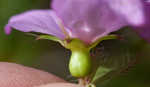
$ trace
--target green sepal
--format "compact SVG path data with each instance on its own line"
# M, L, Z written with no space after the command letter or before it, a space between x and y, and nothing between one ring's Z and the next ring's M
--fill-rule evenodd
M105 40L116 39L120 38L119 37L118 35L108 35L103 37L102 37L97 40L89 46L89 49L91 49L95 47L101 42Z
M57 42L58 42L62 45L64 46L64 41L54 36L48 35L40 35L36 38L39 40L40 39L44 39L51 40Z

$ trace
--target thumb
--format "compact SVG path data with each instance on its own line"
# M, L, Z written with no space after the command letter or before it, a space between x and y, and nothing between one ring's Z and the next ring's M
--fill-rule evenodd
M29 87L38 86L44 84L56 82L65 82L65 81L61 79L56 76L46 72L39 70L27 67L17 64L4 62L0 62L0 87Z

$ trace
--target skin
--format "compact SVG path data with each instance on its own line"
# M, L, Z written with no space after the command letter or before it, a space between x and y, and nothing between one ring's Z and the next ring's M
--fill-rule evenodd
M26 67L22 65L11 63L4 62L0 62L0 86L3 87L81 87L79 86L74 84L68 83L62 79L54 75L47 72L46 72L39 70L27 67ZM47 84L49 85L44 85Z
M38 86L41 87L83 87L75 84L65 83L53 83L51 84L44 85L42 86Z

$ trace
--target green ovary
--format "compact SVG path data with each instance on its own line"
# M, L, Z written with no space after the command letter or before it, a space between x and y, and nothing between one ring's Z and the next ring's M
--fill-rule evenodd
M71 72L72 76L77 77L84 77L90 74L91 70L91 64L92 66L91 61L90 55L88 51L79 50L77 51L72 51L71 59L69 64L70 74Z

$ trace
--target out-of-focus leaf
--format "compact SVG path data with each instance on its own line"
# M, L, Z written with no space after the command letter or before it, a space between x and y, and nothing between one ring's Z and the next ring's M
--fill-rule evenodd
M94 82L108 73L112 71L113 70L105 67L99 67L92 81Z
M110 40L104 41L97 46L94 50L98 50L95 52L94 51L95 55L95 56L98 61L99 67L93 80L91 81L94 83L99 82L97 83L101 83L104 82L104 81L112 78L113 77L118 75L125 70L132 67L134 64L136 60L136 54L137 52L135 46L136 46L134 43L134 47L132 42L129 42L129 38L128 40L126 36L124 39L125 40Z

